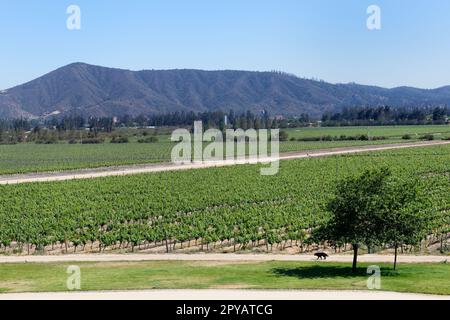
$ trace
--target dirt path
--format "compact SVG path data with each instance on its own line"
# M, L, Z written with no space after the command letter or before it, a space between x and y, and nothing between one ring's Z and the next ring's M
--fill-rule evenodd
M185 261L248 261L253 261L257 262L266 261L315 261L316 259L312 254L304 255L261 254L214 254L209 254L79 254L51 256L0 256L0 264L5 263L45 263L68 262L94 262L147 261L174 261L178 260ZM398 263L440 263L450 259L450 257L442 256L426 256L398 255ZM371 254L369 255L361 255L357 258L359 262L376 263L392 263L394 258L390 255L383 255ZM332 255L326 260L332 262L352 262L352 255Z
M35 173L11 175L0 175L0 185L36 182L41 182L60 181L76 179L85 179L112 176L130 175L144 173L184 170L228 166L243 164L266 163L274 161L274 158L248 158L250 159L238 160L212 161L201 163L175 164L170 163L107 167L102 168L73 170L68 171L54 172ZM336 148L285 153L280 155L279 160L288 160L315 157L320 157L347 154L376 151L441 145L450 144L450 141L427 141L423 142L379 145L372 146L350 147Z
M43 293L22 293L0 294L0 300L105 300L268 300L266 299L275 300L450 300L450 296L429 295L423 294L401 293L380 291L318 290L243 290L229 289L218 290L214 289L194 290L184 290L177 289L173 290L151 290L129 291L107 291L77 292Z

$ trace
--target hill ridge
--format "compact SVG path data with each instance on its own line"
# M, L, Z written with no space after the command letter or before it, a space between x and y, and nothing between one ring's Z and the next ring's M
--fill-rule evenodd
M33 80L0 92L0 118L33 118L42 117L52 114L81 114L85 116L113 116L164 113L178 111L189 111L200 112L217 110L243 112L250 110L255 113L266 110L273 115L298 115L305 112L315 117L329 111L335 112L347 106L370 106L389 105L401 107L415 107L450 104L450 85L434 89L422 89L404 86L389 89L380 87L355 84L332 84L327 82L301 78L284 72L272 71L172 69L160 70L151 69L138 71L98 66L80 62L75 62L59 68Z

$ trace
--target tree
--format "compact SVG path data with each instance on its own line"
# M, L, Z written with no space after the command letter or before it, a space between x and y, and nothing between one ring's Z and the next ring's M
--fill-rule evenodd
M437 107L433 109L432 114L432 118L434 123L440 123L438 124L445 123L445 119L447 112L446 108Z
M280 131L279 134L279 141L287 141L289 137L288 133L285 131Z
M389 174L389 170L384 168L377 170L369 170L358 176L351 176L338 183L334 198L330 200L327 206L327 210L331 213L331 218L325 225L316 232L316 236L321 240L327 240L333 242L351 243L353 251L353 258L352 271L356 272L358 251L361 244L371 246L379 243L380 226L376 219L380 203L380 199L383 195L385 179Z
M400 244L406 243L411 244L416 243L425 236L430 217L423 210L426 206L423 198L419 196L420 192L418 180L409 180L403 183L392 177L391 171L387 168L366 170L362 175L349 177L338 183L334 198L329 201L327 209L331 214L330 221L316 231L316 238L333 242L348 243L352 244L353 252L353 260L352 271L356 272L358 249L363 244L370 247L384 243L393 244L396 249L394 264L396 267L397 249Z
M383 223L383 241L388 244L394 247L394 269L396 271L398 247L403 244L414 245L418 243L425 238L432 222L434 218L426 209L433 206L429 202L429 200L420 185L420 181L416 179L412 179L404 182L395 181L387 185L387 190L384 201L385 205L384 212L382 217Z

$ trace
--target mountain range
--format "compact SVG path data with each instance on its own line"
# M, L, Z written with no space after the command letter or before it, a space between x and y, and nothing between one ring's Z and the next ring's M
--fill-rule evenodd
M289 74L279 72L225 71L209 71L182 69L170 70L153 70L133 71L96 66L83 63L74 63L58 69L27 83L0 92L0 118L39 118L57 115L77 114L87 116L114 116L148 114L158 114L179 111L189 111L200 112L217 110L243 112L249 110L255 113L266 110L272 115L298 115L305 112L315 117L330 111L335 112L347 106L369 106L390 105L396 107L417 107L435 105L450 105L450 86L433 89L421 89L409 87L386 88L353 84L336 84L300 78Z

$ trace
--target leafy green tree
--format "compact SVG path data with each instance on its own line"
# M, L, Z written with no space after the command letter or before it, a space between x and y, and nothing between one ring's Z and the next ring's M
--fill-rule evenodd
M382 236L383 242L389 244L394 247L395 256L394 257L394 270L396 269L397 263L397 259L398 247L404 244L409 245L413 245L417 244L426 237L434 218L427 208L433 207L424 191L418 179L412 179L403 182L399 181L392 181L386 185L385 195L383 200L384 206L380 217L382 221L383 234Z
M353 261L352 270L356 272L358 251L361 245L371 247L385 243L390 243L396 248L395 263L396 265L397 249L400 244L411 244L416 243L425 236L430 218L426 215L424 202L420 195L419 185L417 180L401 182L392 177L391 172L388 168L366 170L362 175L349 177L338 184L334 198L329 201L327 209L331 214L330 220L321 228L316 231L315 237L321 240L326 240L331 242L348 243L352 244L353 252Z
M316 237L322 240L327 240L333 242L351 243L353 250L353 260L352 269L355 273L357 266L357 259L359 247L363 244L370 246L377 244L379 241L380 227L377 223L376 217L379 209L380 199L383 195L384 188L383 187L384 182L389 173L387 169L369 170L365 172L360 176L352 176L345 179L338 183L334 198L330 200L327 206L327 210L331 213L331 218L323 227L316 231Z
M279 134L279 141L287 141L289 137L288 133L285 131L280 131Z

